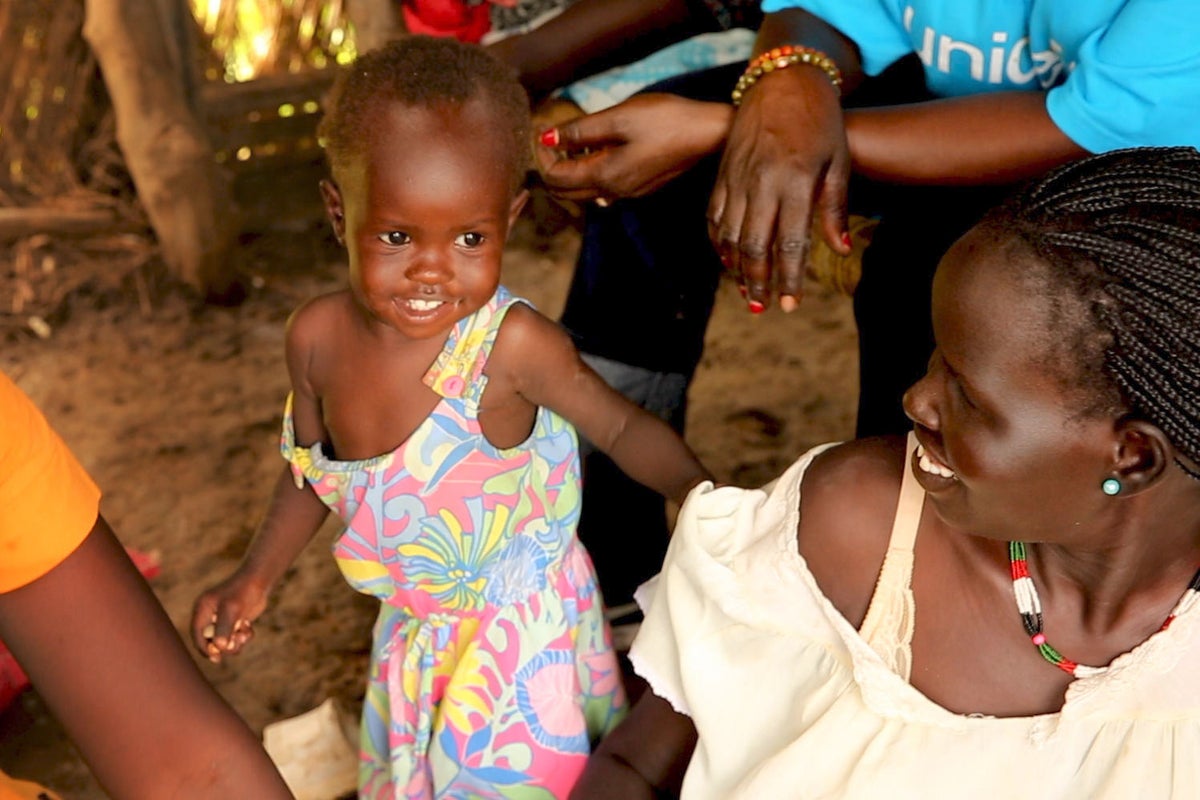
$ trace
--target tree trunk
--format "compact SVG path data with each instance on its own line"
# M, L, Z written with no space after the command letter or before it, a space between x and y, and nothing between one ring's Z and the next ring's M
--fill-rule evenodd
M205 130L190 103L192 65L181 60L187 51L176 37L187 30L179 15L191 13L182 0L87 0L83 33L100 65L115 113L116 138L168 267L177 276L209 298L226 297L237 290L230 255L238 229L229 178L217 164Z

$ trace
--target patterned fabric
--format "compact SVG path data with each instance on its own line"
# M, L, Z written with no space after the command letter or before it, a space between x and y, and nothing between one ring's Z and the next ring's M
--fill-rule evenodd
M741 27L723 31L701 34L666 47L639 61L613 68L575 82L564 88L562 94L588 113L595 113L622 102L641 90L658 82L684 74L748 60L757 34Z
M492 0L490 7L491 31L483 37L482 44L488 44L509 36L527 33L558 15L577 0L504 0L500 2Z
M548 409L539 409L532 435L516 448L498 449L485 440L478 419L478 402L487 381L482 372L505 314L516 301L503 288L479 311L458 323L423 381L443 398L428 418L395 451L361 461L336 461L324 456L320 442L308 448L295 445L289 397L281 448L300 486L305 480L347 524L332 550L344 577L355 589L381 599L362 719L359 794L362 798L565 798L584 766L592 743L614 726L624 712L625 698L590 559L574 534L580 508L579 458L574 428Z

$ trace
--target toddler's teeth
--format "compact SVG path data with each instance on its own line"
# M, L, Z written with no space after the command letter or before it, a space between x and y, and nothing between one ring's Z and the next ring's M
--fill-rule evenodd
M420 311L425 311L434 309L438 307L443 303L439 300L429 300L413 299L408 301L408 305L415 310Z

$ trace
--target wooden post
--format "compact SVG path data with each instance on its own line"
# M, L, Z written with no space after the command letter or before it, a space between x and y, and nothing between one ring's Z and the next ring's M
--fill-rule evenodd
M193 65L180 62L187 51L175 36L184 29L179 14L191 14L184 0L87 0L83 34L95 54L112 101L116 123L116 138L169 270L208 298L228 297L237 290L230 254L239 232L229 178L217 164L205 131L188 99L192 89L189 73Z

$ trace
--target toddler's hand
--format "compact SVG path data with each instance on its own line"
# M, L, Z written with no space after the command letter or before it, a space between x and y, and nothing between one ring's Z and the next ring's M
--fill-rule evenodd
M193 641L198 650L213 663L220 663L224 655L236 655L253 637L252 622L265 610L267 590L255 581L237 574L202 594L197 600L193 609L192 626Z
M209 624L204 627L201 634L204 639L204 652L213 663L219 663L222 653L236 654L253 636L253 631L250 621L245 619L238 619L234 624L232 632L228 637L217 638L216 626L218 621L218 615L214 614Z

